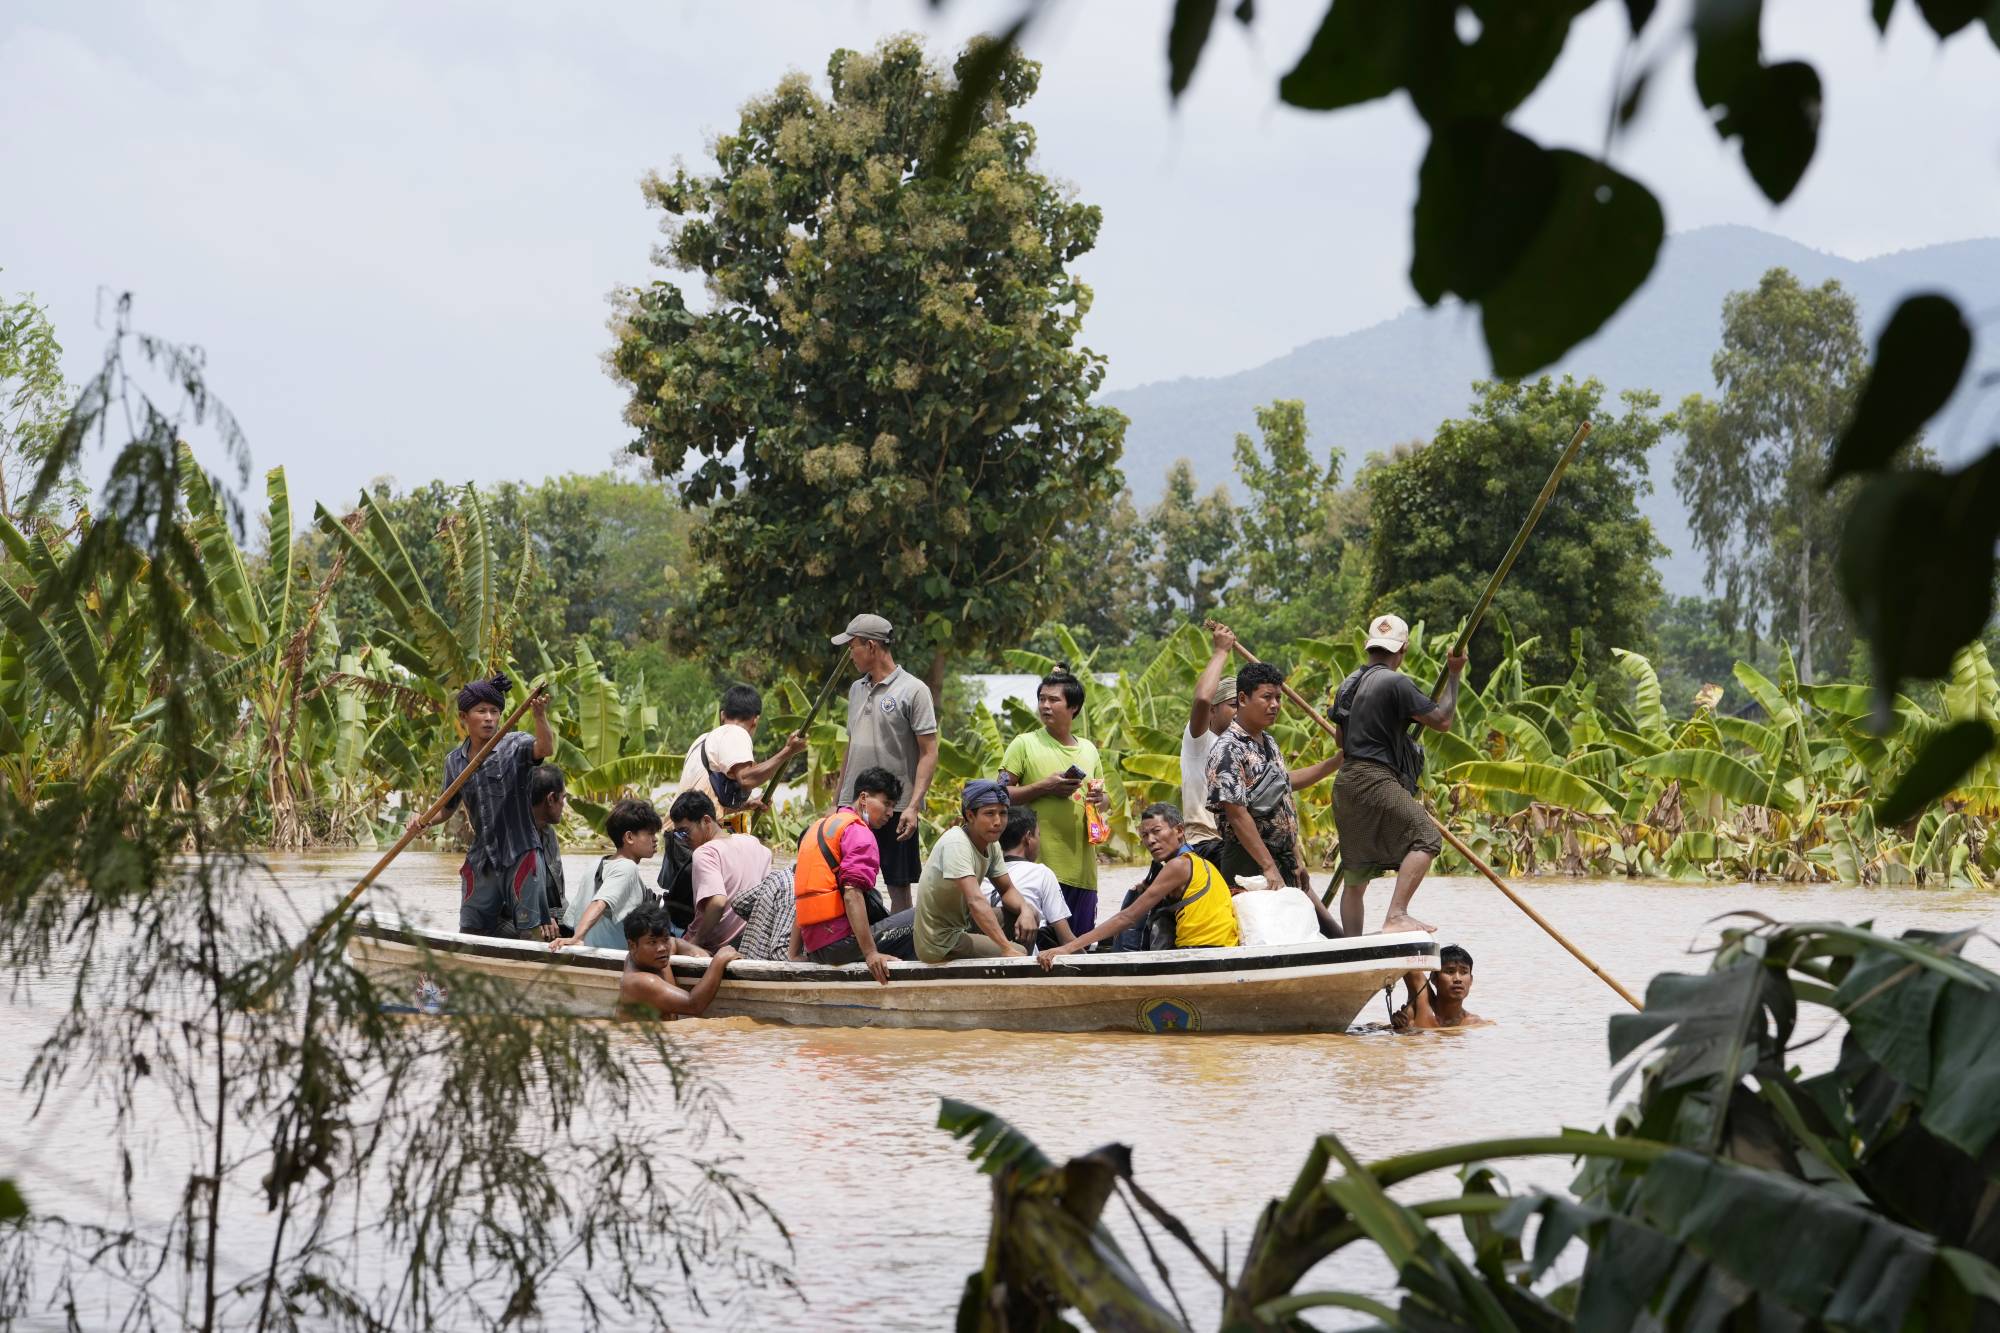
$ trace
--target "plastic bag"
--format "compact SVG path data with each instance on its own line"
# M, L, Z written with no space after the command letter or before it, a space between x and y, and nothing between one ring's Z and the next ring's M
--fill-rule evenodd
M1102 790L1103 784L1101 779L1093 779L1084 786L1079 787L1074 798L1082 802L1085 812L1087 837L1090 844L1097 845L1107 842L1111 836L1111 830L1098 805L1094 804L1086 798L1089 793Z
M1296 887L1285 886L1267 890L1245 890L1233 896L1232 904L1237 914L1241 944L1246 946L1292 944L1315 942L1321 938L1318 915L1304 892Z

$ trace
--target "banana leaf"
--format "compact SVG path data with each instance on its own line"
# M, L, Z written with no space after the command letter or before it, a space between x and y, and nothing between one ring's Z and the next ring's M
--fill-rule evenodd
M1519 761L1474 761L1449 769L1445 777L1476 789L1504 791L1527 797L1538 802L1592 815L1611 815L1615 808L1587 781L1562 769L1545 764Z

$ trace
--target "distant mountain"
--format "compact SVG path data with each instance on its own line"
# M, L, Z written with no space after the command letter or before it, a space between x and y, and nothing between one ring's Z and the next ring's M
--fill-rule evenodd
M1122 467L1141 503L1156 499L1163 475L1176 458L1187 457L1205 484L1233 480L1231 445L1237 432L1254 433L1253 408L1279 398L1303 398L1316 445L1339 444L1352 471L1369 454L1411 439L1427 439L1441 420L1465 413L1473 380L1491 374L1474 312L1461 307L1431 311L1416 307L1374 327L1309 343L1263 365L1228 376L1162 382L1107 394L1103 400L1131 417ZM1810 286L1836 278L1856 297L1870 343L1902 295L1935 289L1956 297L1971 319L2000 305L2000 237L1931 246L1856 262L1833 256L1749 227L1720 226L1678 234L1668 239L1651 279L1598 335L1581 345L1550 372L1600 379L1610 404L1626 388L1651 388L1669 408L1691 392L1714 393L1710 362L1719 342L1721 303L1728 292L1752 288L1770 267L1785 266ZM1671 552L1661 567L1669 591L1697 593L1705 567L1690 541L1684 513L1670 481L1678 441L1668 440L1650 460L1655 493L1641 504ZM2000 400L1971 388L1976 372L1930 430L1929 443L1947 461L1967 456L2000 428ZM2000 367L2000 340L1988 338L1976 355L1985 368Z

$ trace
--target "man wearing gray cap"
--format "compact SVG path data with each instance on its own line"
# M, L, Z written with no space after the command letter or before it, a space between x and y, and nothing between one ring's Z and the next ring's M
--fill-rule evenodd
M903 794L894 818L876 832L884 883L888 887L892 914L911 909L911 889L921 868L917 837L920 813L938 763L937 724L933 699L926 684L897 665L891 647L893 628L888 620L876 614L857 614L843 633L833 637L832 644L846 647L861 676L850 686L847 717L848 741L837 798L839 805L852 803L851 781L869 767L882 767L902 781Z

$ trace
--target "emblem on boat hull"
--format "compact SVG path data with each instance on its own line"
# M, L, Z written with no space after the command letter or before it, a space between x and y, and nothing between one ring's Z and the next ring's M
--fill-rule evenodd
M1152 1034L1172 1032L1192 1032L1201 1030L1201 1019L1198 1009L1190 1003L1170 998L1154 998L1141 1002L1138 1012L1138 1026L1140 1031Z

